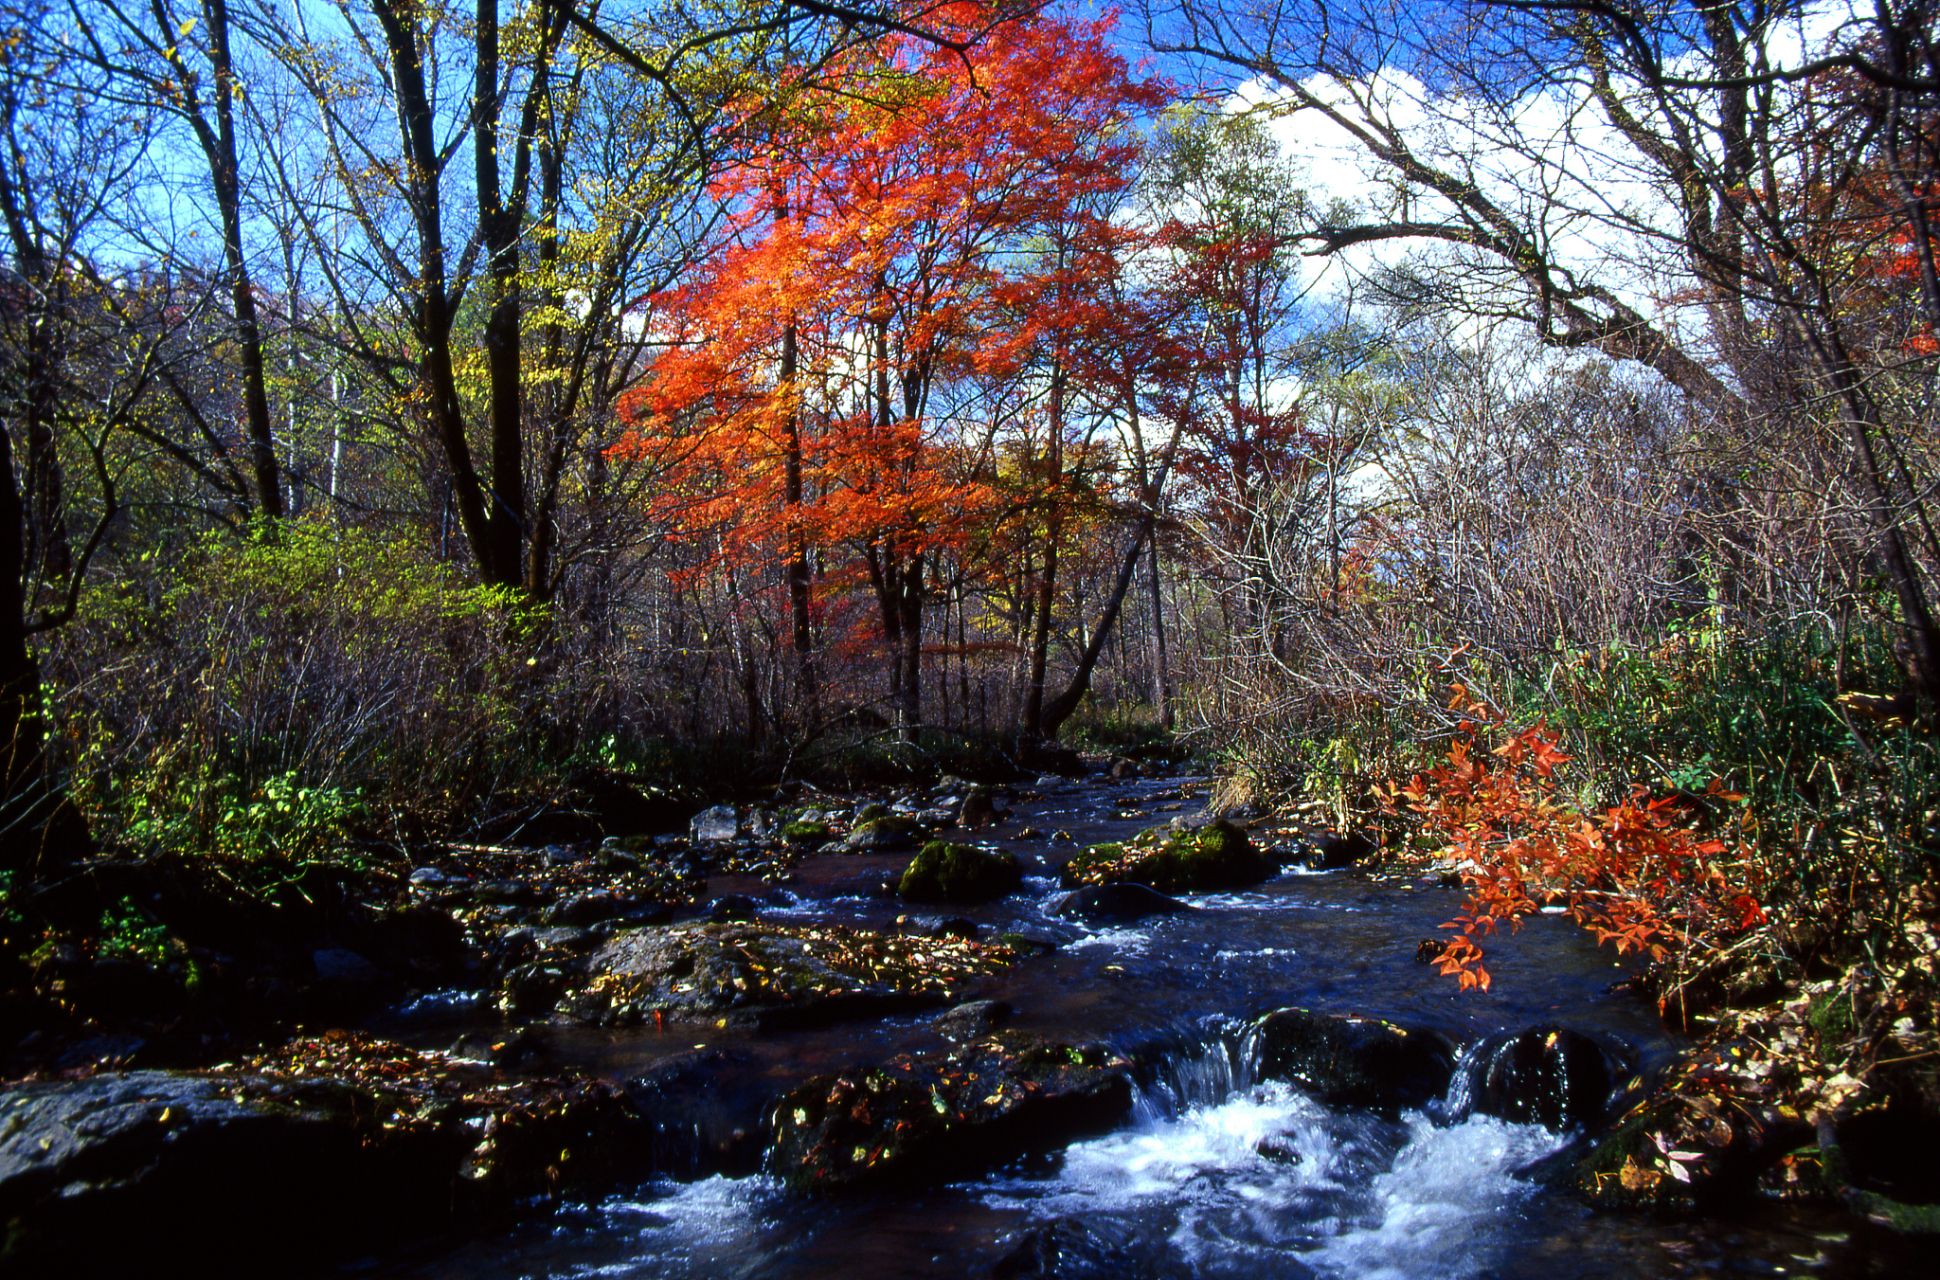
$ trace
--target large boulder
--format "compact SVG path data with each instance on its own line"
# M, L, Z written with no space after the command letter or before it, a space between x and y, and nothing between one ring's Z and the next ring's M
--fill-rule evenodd
M1000 1033L967 1046L946 1052L896 1057L876 1069L814 1078L786 1094L775 1107L776 1134L769 1167L797 1189L825 1192L928 1183L966 1175L1027 1152L1054 1149L1082 1136L1108 1131L1129 1115L1133 1097L1130 1063L1106 1047L1065 1045L1022 1034Z
M1248 887L1273 877L1279 869L1273 860L1254 848L1245 830L1219 819L1194 830L1175 830L1165 825L1149 829L1125 844L1097 844L1078 853L1061 871L1061 881L1066 888L1127 882L1141 884L1164 893L1203 891Z
M973 846L936 841L925 845L907 867L898 886L899 895L911 902L945 904L985 902L1014 892L1022 885L1023 871L1017 856L1007 850L989 851Z
M909 847L917 842L924 834L924 827L918 819L906 815L889 814L859 822L851 831L840 847L842 853L868 853L889 852Z
M1439 1035L1425 1030L1410 1030L1382 1020L1287 1008L1265 1015L1252 1030L1259 1078L1287 1080L1317 1100L1330 1105L1372 1108L1390 1114L1442 1097L1452 1076L1457 1056L1452 1045Z
M1074 890L1058 899L1053 908L1053 915L1094 924L1131 922L1154 915L1195 912L1195 908L1141 884L1120 882L1102 885L1090 885Z
M738 837L740 824L736 811L732 806L723 805L712 807L695 816L690 823L691 838L698 842L715 842L732 841Z
M683 1018L731 1019L765 1028L826 1023L929 1009L944 1005L1016 958L1007 946L957 938L924 938L831 926L802 926L768 922L725 921L677 927L631 930L613 936L587 959L582 983L558 1003L560 1010L583 1020L604 1024L633 1024Z
M354 1086L322 1081L259 1099L252 1082L187 1077L153 1071L19 1087L0 1100L0 1269L9 1274L224 1273L248 1260L339 1258L386 1241L435 1229L451 1215L456 1180L477 1137L462 1127L396 1121L387 1099Z
M1451 1118L1458 1120L1471 1113L1490 1115L1517 1123L1538 1123L1555 1132L1574 1127L1594 1126L1604 1119L1616 1083L1627 1075L1627 1065L1618 1054L1587 1034L1562 1027L1539 1027L1516 1033L1502 1033L1487 1038L1465 1053L1450 1099Z

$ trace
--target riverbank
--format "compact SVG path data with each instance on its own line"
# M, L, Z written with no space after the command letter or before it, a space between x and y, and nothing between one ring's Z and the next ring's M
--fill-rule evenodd
M1777 1082L1763 1095L1778 1123L1721 1093L1721 1061L1760 1081L1758 1058L1711 1049L1713 1068L1655 1071L1670 1043L1633 1053L1653 1020L1627 997L1558 992L1552 958L1503 959L1498 985L1527 996L1459 997L1416 956L1420 940L1456 904L1452 892L1413 873L1303 877L1299 866L1344 847L1315 832L1256 822L1253 844L1270 853L1273 894L1188 894L1190 914L1057 916L1055 875L1086 845L1119 845L1153 825L1207 823L1205 783L1136 777L1052 779L980 793L954 780L865 804L827 798L697 815L688 832L574 847L461 847L386 876L397 896L291 913L274 933L286 957L313 943L307 972L220 952L161 1018L94 1019L93 1037L43 1040L50 1063L10 1100L63 1098L51 1123L111 1087L132 1137L116 1159L167 1173L166 1149L195 1167L197 1145L258 1154L224 1161L280 1208L217 1191L158 1211L156 1221L245 1222L306 1235L322 1220L360 1224L333 1234L342 1257L506 1222L542 1203L574 1203L657 1174L751 1176L791 1143L805 1182L893 1183L934 1162L926 1183L1122 1126L1164 1066L1213 1045L1261 1079L1246 1029L1296 996L1334 1027L1382 1004L1401 1017L1379 1019L1453 1051L1502 1031L1539 1030L1547 1003L1589 1011L1588 1034L1623 1062L1657 1080L1615 1166L1546 1171L1601 1202L1715 1212L1749 1196L1828 1200L1842 1188L1797 1157L1820 1137L1789 1126ZM909 903L892 890L918 849L920 835L1023 854L1023 890L980 903ZM76 1177L32 1172L11 1204L18 1258L58 1255L96 1219L86 1197L131 1179L72 1159ZM1544 1032L1505 1097L1543 1091L1573 1068L1543 1047ZM61 1164L24 1119L11 1121L13 1169ZM342 1197L343 1187L387 1187L372 1159L444 1194ZM945 1120L902 1145L857 1134L858 1110L873 1124ZM96 963L57 991L111 1009ZM1412 913L1353 943L1347 919L1389 911L1409 899ZM1579 939L1569 962L1603 987L1613 975ZM1375 1108L1419 1105L1439 1088L1351 1099ZM253 1175L283 1168L275 1144L286 1143L309 1181ZM284 1135L256 1148L225 1130L236 1125ZM50 1195L76 1214L69 1231L45 1214ZM244 1266L254 1233L223 1229ZM1287 911L1314 918L1309 932L1286 935ZM1317 910L1303 894L1325 883L1330 906ZM1309 1065L1278 1071L1315 1087ZM122 1076L145 1066L188 1074ZM1346 1052L1323 1035L1322 1059Z

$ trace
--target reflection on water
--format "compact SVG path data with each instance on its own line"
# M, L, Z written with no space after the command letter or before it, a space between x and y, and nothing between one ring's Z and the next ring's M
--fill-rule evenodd
M1608 1276L1814 1275L1842 1279L1931 1273L1920 1251L1887 1236L1850 1237L1845 1226L1771 1208L1744 1220L1677 1223L1596 1214L1513 1176L1560 1142L1541 1128L1481 1118L1444 1128L1415 1113L1393 1120L1324 1108L1286 1085L1251 1080L1238 1028L1282 1004L1389 1018L1468 1042L1497 1030L1563 1022L1628 1043L1647 1064L1673 1048L1649 1010L1609 991L1623 971L1566 922L1544 918L1490 944L1491 992L1462 994L1413 954L1458 907L1459 893L1421 885L1373 883L1357 873L1291 874L1253 891L1191 896L1196 912L1092 929L1060 919L1042 844L1010 843L1035 873L1023 894L963 912L990 930L1016 930L1060 945L973 994L1011 1002L1016 1026L1072 1041L1109 1040L1144 1062L1135 1117L1123 1130L953 1186L830 1201L794 1197L767 1177L656 1180L596 1203L565 1204L505 1235L363 1270L433 1280L608 1276L654 1280L886 1280L893 1277L1310 1277L1314 1280L1580 1280ZM744 1087L782 1089L795 1080L945 1043L922 1016L764 1037L711 1030L558 1033L557 1046L582 1064L623 1078L697 1041L728 1046ZM804 877L781 912L792 918L892 928L902 904L855 890L857 860L833 859L827 893ZM1118 839L1150 820L1100 820L1065 796L1062 814L1031 814L1038 826L1082 826L1081 841Z

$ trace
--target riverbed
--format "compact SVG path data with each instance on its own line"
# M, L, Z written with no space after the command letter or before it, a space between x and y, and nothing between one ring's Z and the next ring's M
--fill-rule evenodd
M1261 1080L1246 1030L1260 1014L1285 1006L1384 1019L1468 1045L1496 1032L1561 1025L1595 1037L1642 1077L1673 1057L1679 1045L1626 983L1626 968L1562 918L1541 918L1490 945L1491 990L1461 992L1416 953L1459 908L1460 892L1417 877L1292 871L1250 890L1185 896L1195 911L1090 927L1056 917L1056 868L1083 844L1118 838L1196 806L1195 780L1072 783L1045 779L1002 827L976 837L1025 860L1025 888L995 903L946 913L1052 945L971 994L1010 1005L1009 1027L1075 1043L1102 1043L1138 1064L1136 1105L1124 1126L954 1182L826 1199L795 1195L758 1168L721 1168L696 1144L667 1141L658 1175L600 1198L540 1205L511 1233L361 1263L359 1273L424 1277L635 1277L659 1280L859 1280L864 1277L1480 1277L1552 1280L1608 1275L1805 1274L1833 1277L1920 1274L1919 1250L1847 1219L1772 1206L1729 1221L1665 1221L1595 1212L1518 1174L1573 1136L1484 1116L1457 1118L1437 1104L1392 1115L1323 1106L1284 1082ZM947 1044L931 1014L766 1034L730 1026L551 1030L552 1052L571 1064L625 1081L682 1056L720 1054L743 1095ZM908 854L812 857L782 886L723 881L710 892L759 892L763 916L793 922L909 929L911 909L879 890Z

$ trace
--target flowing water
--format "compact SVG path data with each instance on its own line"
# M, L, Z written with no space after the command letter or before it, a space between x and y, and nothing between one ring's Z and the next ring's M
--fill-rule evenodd
M1259 1014L1286 1005L1381 1017L1470 1043L1492 1032L1557 1023L1591 1033L1649 1070L1676 1050L1649 1009L1621 992L1622 968L1561 919L1539 919L1490 947L1493 991L1462 993L1414 954L1460 904L1455 891L1350 872L1285 875L1252 891L1188 897L1198 912L1090 929L1048 914L1058 891L1046 875L1009 899L964 915L1063 944L978 992L1013 1004L1012 1026L1073 1042L1108 1041L1141 1065L1135 1114L1120 1130L946 1186L825 1201L794 1196L757 1171L716 1172L697 1154L706 1144L665 1143L664 1176L598 1201L552 1205L511 1233L376 1270L420 1277L623 1277L653 1280L872 1280L878 1277L1292 1277L1554 1280L1608 1276L1758 1275L1878 1276L1931 1274L1920 1250L1833 1218L1773 1209L1735 1220L1672 1223L1596 1213L1515 1175L1567 1141L1539 1126L1411 1112L1389 1117L1321 1106L1285 1083L1256 1081L1244 1027ZM559 1038L559 1052L622 1079L696 1048L717 1053L740 1089L769 1092L807 1076L945 1044L921 1016L793 1033L585 1032ZM1119 837L1159 819L1180 794L1178 783L1065 787L1018 816L1040 827L1070 829L1080 843ZM901 909L866 886L903 859L812 859L777 911L785 918L890 927ZM1042 840L1011 843L1029 865L1047 851Z

